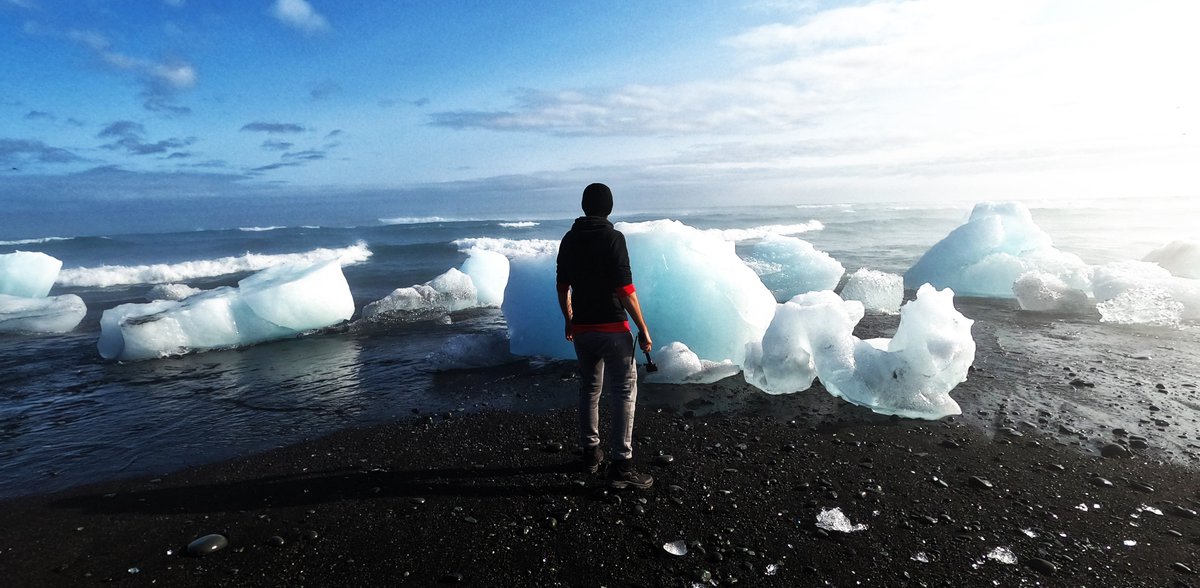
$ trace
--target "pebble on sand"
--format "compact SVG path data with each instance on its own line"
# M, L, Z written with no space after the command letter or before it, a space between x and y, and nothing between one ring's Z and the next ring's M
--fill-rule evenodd
M197 557L203 556L223 549L228 546L229 542L227 538L219 534L210 534L198 538L189 543L186 549L189 555Z

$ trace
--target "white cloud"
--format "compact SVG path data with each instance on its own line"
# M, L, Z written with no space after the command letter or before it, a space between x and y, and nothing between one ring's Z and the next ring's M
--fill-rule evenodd
M272 9L272 15L285 24L307 33L315 33L324 31L329 28L328 22L322 15L318 14L306 0L276 0Z
M812 177L984 174L1059 171L1075 180L1086 174L1104 177L1166 172L1200 156L1194 137L1200 124L1200 79L1187 74L1200 50L1200 38L1189 29L1200 20L1200 3L1153 0L1137 3L1102 0L884 0L805 13L798 21L772 23L747 30L725 41L740 72L726 79L702 79L674 85L519 91L511 109L500 111L464 111L435 113L433 123L451 127L605 137L668 136L678 143L706 144L705 159L663 161L660 168L727 174L746 171ZM795 147L815 143L829 147L816 154Z

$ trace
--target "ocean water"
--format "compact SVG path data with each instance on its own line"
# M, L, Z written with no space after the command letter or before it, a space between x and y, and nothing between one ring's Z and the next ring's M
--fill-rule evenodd
M132 363L104 361L96 351L101 311L126 302L142 302L157 283L183 283L200 289L232 284L253 272L278 262L339 254L351 262L343 268L358 309L398 288L427 281L466 259L459 240L477 238L512 240L559 239L573 220L516 213L478 219L424 208L420 214L332 215L329 223L299 225L294 211L260 207L225 211L227 228L181 228L185 221L160 222L162 211L129 209L119 224L95 224L79 213L56 224L45 221L0 226L0 253L40 250L65 262L53 294L77 293L88 304L88 315L74 332L62 335L0 335L0 497L47 492L100 479L158 473L240 455L347 427L483 406L538 409L539 399L446 392L440 385L439 351L466 335L494 342L505 330L499 309L475 309L444 317L364 328L335 327L306 337L244 348ZM967 219L972 203L898 205L893 203L743 207L614 215L615 222L672 218L702 229L720 229L749 235L776 232L794 233L839 260L851 272L861 267L903 274L929 247ZM1053 237L1057 246L1095 264L1140 257L1174 238L1196 237L1200 206L1189 200L1134 200L1090 202L1027 202L1037 223Z

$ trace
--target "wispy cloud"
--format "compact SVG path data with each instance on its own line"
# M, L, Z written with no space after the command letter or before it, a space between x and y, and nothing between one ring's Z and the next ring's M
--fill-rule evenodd
M343 91L342 86L331 80L326 80L314 86L310 92L310 97L314 100L322 100L327 99L342 93Z
M275 134L296 133L300 133L306 131L305 127L298 124L287 123L253 122L244 125L240 130L242 131L263 132Z
M102 147L112 150L122 149L133 155L146 155L166 153L189 145L195 142L195 138L178 139L174 138L157 141L152 143L145 140L145 128L141 124L128 120L111 123L96 136L103 139L115 139Z
M40 141L30 140L0 138L0 161L7 165L18 164L30 161L45 163L69 163L83 160L78 156L65 149L50 146Z
M188 62L178 59L159 62L133 57L115 50L105 35L95 31L75 30L66 34L68 38L90 49L104 65L115 71L132 74L141 82L142 89L139 95L143 100L143 106L148 110L179 115L191 113L191 109L177 104L175 100L179 92L190 89L196 85L198 77L195 67Z
M264 150L273 151L286 151L292 148L294 144L286 141L268 140L263 142L261 146Z
M23 118L26 120L54 120L56 117L52 114L44 111L32 110L25 114Z
M284 153L282 159L301 161L316 161L326 159L327 153L321 150L304 150L304 151Z
M315 11L306 0L276 0L271 10L271 14L282 23L291 27L310 34L323 32L329 29L329 24L325 17Z

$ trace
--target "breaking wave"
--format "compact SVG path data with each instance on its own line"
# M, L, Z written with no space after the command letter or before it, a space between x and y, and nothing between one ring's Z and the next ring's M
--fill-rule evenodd
M332 249L321 248L299 253L269 255L249 253L240 256L162 264L123 266L106 265L97 267L68 268L61 271L57 283L64 286L85 287L105 287L144 284L160 284L184 282L195 279L216 277L236 273L257 271L281 264L292 263L309 263L336 258L345 266L365 262L372 254L365 243L360 242L352 246Z

